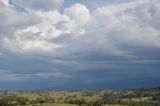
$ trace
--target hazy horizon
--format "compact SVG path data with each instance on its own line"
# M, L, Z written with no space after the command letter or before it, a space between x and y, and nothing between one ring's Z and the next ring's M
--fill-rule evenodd
M0 0L0 90L67 90L74 89L72 90L85 89L120 89L139 88L160 86L160 8L160 0L78 0L4 0Z

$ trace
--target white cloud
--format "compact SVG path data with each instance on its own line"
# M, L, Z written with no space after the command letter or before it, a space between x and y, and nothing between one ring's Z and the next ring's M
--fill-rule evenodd
M65 9L64 12L64 13L72 19L75 20L76 23L78 23L78 25L86 25L91 19L91 17L89 11L87 7L81 4L77 3L75 4L70 7Z
M88 29L91 35L94 32L95 35L99 35L107 37L106 38L106 42L107 40L111 41L110 43L114 45L118 43L117 47L118 46L127 44L128 45L141 45L145 46L149 45L156 46L160 46L160 42L159 44L160 39L159 37L160 33L159 30L155 29L155 27L151 25L151 23L154 24L154 22L159 25L158 23L158 19L155 19L154 15L151 15L155 13L153 12L149 13L150 9L154 3L154 5L158 2L154 2L152 3L147 0L145 1L141 2L138 1L129 3L125 3L113 5L109 5L96 9L93 13L93 21ZM158 15L160 14L158 13L157 13Z
M48 41L42 40L31 39L27 40L22 38L19 39L19 38L14 39L4 38L2 42L3 43L2 45L6 48L14 52L21 53L30 53L28 52L35 53L50 52L51 50L61 47L60 45L55 44Z
M159 4L160 4L158 0L153 1L151 0L140 1L136 0L131 2L123 2L119 4L109 4L105 6L98 8L90 13L89 9L86 6L78 3L74 4L70 7L64 9L64 13L60 13L58 10L51 8L46 8L40 5L45 1L40 1L32 0L34 1L18 1L23 4L26 2L26 7L34 9L39 11L33 11L30 13L26 13L18 12L9 7L5 6L1 4L2 9L0 10L1 16L0 22L1 22L0 27L2 31L0 41L3 47L8 49L14 52L23 53L27 52L33 53L52 52L60 48L67 47L71 47L79 49L83 49L76 47L78 42L74 41L68 43L70 44L62 44L54 42L56 38L62 37L66 34L69 35L76 40L80 42L84 42L84 44L89 45L86 43L84 41L88 42L93 48L107 52L113 52L116 54L122 54L125 52L119 46L127 45L158 46L160 46L159 40L160 42L159 34L160 36L160 31L158 30L160 25L159 20L160 15L159 14ZM55 0L51 1L47 0L44 4L52 2L59 4L59 2ZM38 23L34 23L34 19L39 19ZM85 37L80 37L79 35L83 35ZM49 11L40 11L43 10L51 10ZM7 35L13 36L8 38ZM13 17L12 19L7 17ZM8 21L4 21L5 18ZM2 30L6 28L8 30ZM33 5L30 3L33 2ZM77 50L82 51L84 50ZM6 34L6 36L3 35Z
M44 12L38 11L40 12L35 12L36 15L41 18L41 23L34 26L30 28L32 30L33 27L36 27L39 31L41 33L39 33L41 37L48 39L51 39L59 36L64 33L67 33L68 28L64 29L66 30L57 29L56 26L58 23L68 23L70 20L68 17L62 14L61 14L56 10L54 11Z
M9 1L10 0L0 0L5 6L10 6Z
M85 32L81 26L72 19L66 15L62 14L58 11L56 10L52 10L54 11L34 11L31 13L27 13L29 14L24 13L24 15L28 16L33 15L37 18L40 19L38 23L31 25L27 25L24 29L19 27L15 28L14 30L9 29L12 28L12 21L18 26L21 24L21 18L16 20L12 20L9 18L8 20L9 22L8 29L6 30L5 31L9 30L12 37L9 37L3 36L0 40L2 43L1 47L2 46L14 52L20 53L31 52L39 53L45 52L49 52L53 51L57 48L59 48L63 46L64 45L56 44L52 41L52 40L58 37L63 34L70 34L71 36L80 35L84 33ZM16 12L16 16L19 16L19 14L23 14L10 9L12 11ZM31 23L32 22L32 18L31 20L27 23ZM11 18L10 14L7 16ZM26 21L25 18L22 20ZM7 25L5 22L4 25ZM4 28L4 26L1 27Z

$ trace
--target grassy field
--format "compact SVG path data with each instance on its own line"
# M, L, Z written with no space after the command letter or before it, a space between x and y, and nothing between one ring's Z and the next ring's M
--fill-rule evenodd
M28 106L77 106L79 105L70 104L58 103L44 103L46 104L34 105L25 105ZM119 104L112 105L114 104L110 105L107 104L103 106L123 106L121 105L117 105Z
M42 97L49 98L54 98L55 100L55 102L63 102L67 99L81 99L83 98L88 101L95 101L101 98L100 95L103 95L103 92L101 92L96 94L96 93L93 92L95 91L48 91L44 92L18 92L15 94L19 97L24 97L29 99L30 100L36 100L38 98L44 98ZM91 97L90 95L86 95L88 94L91 93Z
M70 104L58 103L43 103L45 104L41 104L37 105L39 104L35 105L25 105L28 106L77 106L79 105Z
M158 88L142 89L122 90L90 90L70 91L33 91L35 92L30 91L26 92L26 91L17 92L9 91L4 91L0 92L0 106L160 106L160 87L156 87ZM6 104L6 105L3 104L7 103ZM7 105L10 104L12 105Z

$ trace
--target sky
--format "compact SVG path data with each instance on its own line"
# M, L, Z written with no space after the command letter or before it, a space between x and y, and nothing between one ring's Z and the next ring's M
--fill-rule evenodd
M0 90L46 90L87 89L113 89L136 88L160 86L160 8L160 0L0 0Z

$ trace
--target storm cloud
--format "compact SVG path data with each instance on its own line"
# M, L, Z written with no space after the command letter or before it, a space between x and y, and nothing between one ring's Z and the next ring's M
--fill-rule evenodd
M127 0L118 0L114 2L107 0L85 2L84 0L78 3L73 0L47 0L43 1L33 0L8 0L10 1L0 0L0 23L0 82L1 84L0 89L15 90L59 89L93 89L116 88L130 88L143 87L158 86L160 83L160 24L159 20L160 18L160 4L159 0L142 0L144 1L135 0L131 1Z

